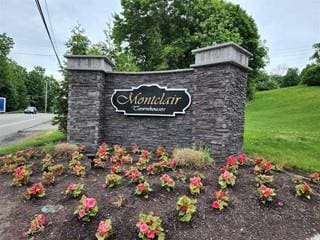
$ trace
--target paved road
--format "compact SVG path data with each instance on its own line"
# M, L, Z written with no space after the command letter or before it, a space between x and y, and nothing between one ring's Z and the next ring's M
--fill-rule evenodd
M53 118L53 114L39 113L35 115L31 114L0 114L0 146L5 145L9 143L16 142L19 140L19 135L22 139L24 134L18 134L24 132L28 132L44 130L55 129L50 123Z

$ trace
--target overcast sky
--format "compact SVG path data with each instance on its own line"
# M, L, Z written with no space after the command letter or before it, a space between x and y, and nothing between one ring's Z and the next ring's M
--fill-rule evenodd
M232 2L237 3L249 13L256 21L262 39L266 40L266 44L269 49L270 62L267 67L267 71L281 71L284 67L282 66L303 68L308 62L310 57L313 53L312 46L315 42L320 42L320 0L232 0ZM0 0L0 33L5 32L14 39L15 45L10 57L30 70L37 65L45 67L48 73L60 78L57 62L54 56L49 40L38 12L34 0ZM103 30L107 22L112 22L112 14L121 10L120 0L46 0L55 39L56 46L61 59L65 51L64 43L70 35L70 31L77 23L81 23L86 30L86 33L93 42L104 40ZM45 14L47 14L45 0L40 0Z

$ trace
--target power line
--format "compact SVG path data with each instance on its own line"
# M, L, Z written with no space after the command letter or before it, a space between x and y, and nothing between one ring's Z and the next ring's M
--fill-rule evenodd
M62 69L62 65L57 53L55 46L50 33L44 16L43 13L39 0L35 0L37 7L43 22L48 36L52 46L54 52L58 62L59 65Z
M52 24L50 15L48 5L46 0L44 0L45 4L45 6L49 22L50 29L52 34L53 40L55 44L56 45L57 45L56 42L55 35L53 30L53 26Z

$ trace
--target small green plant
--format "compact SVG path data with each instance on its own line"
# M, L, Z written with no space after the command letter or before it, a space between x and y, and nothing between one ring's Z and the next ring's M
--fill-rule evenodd
M107 219L103 221L100 221L97 231L95 235L97 239L98 240L103 240L108 239L112 231L112 223L110 219Z
M21 166L16 168L14 173L13 174L12 186L20 186L24 185L28 182L30 177L32 173L32 171L31 167L27 166Z
M111 188L115 187L120 185L122 181L122 177L114 173L111 173L106 176L105 182L105 186Z
M275 189L268 187L262 184L261 184L259 188L257 189L258 197L260 201L260 202L264 203L273 201L276 196L276 194Z
M255 179L257 183L258 187L259 186L262 184L269 184L273 182L273 176L266 175L262 174L258 174L260 175L257 175Z
M228 207L229 202L229 198L226 192L224 192L221 190L213 193L213 196L215 200L213 201L212 206L215 209L219 209L220 211L227 207Z
M74 198L76 198L80 196L83 192L84 188L84 184L78 183L79 184L71 183L73 184L69 184L69 186L68 186L66 191L65 194L72 196Z
M43 198L45 195L45 190L42 183L34 183L31 187L27 188L25 193L24 194L24 195L28 200L32 198Z
M309 199L311 199L311 196L313 191L311 187L307 184L305 183L301 183L303 184L298 184L295 186L296 192L296 196L303 197Z
M145 214L141 213L139 216L139 220L137 224L136 225L139 230L139 238L143 240L155 239L156 240L165 240L165 235L164 230L161 225L162 221L161 220L158 216L155 216L153 212L148 213L150 214Z
M140 183L136 186L135 193L136 195L140 196L144 196L144 198L148 198L149 193L152 192L152 189L147 181L143 181L145 182Z
M227 171L225 171L219 176L218 181L219 184L222 189L227 188L229 186L234 186L236 181L236 176L232 173L226 170Z
M34 234L39 232L44 231L46 218L45 219L45 215L41 214L38 214L33 218L31 222L30 227L27 232L26 234L29 236L35 235Z
M196 202L198 201L189 198L185 195L181 197L180 197L177 202L176 205L176 209L178 212L178 216L179 220L183 222L187 222L191 221L192 217L192 216L196 211Z
M163 187L168 191L169 191L175 188L175 181L167 174L163 174L160 178L160 182L162 187Z
M203 185L201 181L201 178L197 176L195 176L190 178L189 189L191 194L195 195L196 194L200 194L200 192L203 188Z
M78 215L80 220L83 221L89 222L91 218L97 215L98 211L97 203L95 198L89 198L84 195L81 198L80 203L74 213Z

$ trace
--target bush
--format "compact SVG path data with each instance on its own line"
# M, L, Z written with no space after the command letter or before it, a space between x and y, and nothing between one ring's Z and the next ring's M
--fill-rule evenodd
M312 65L309 65L302 71L301 75L301 79L302 83L303 83L309 86L320 86L320 64L316 64Z
M175 158L177 163L177 166L190 166L200 168L209 165L213 164L213 160L211 156L211 153L209 149L204 147L199 147L197 150L195 146L193 149L187 148L175 149L173 153L173 158Z

